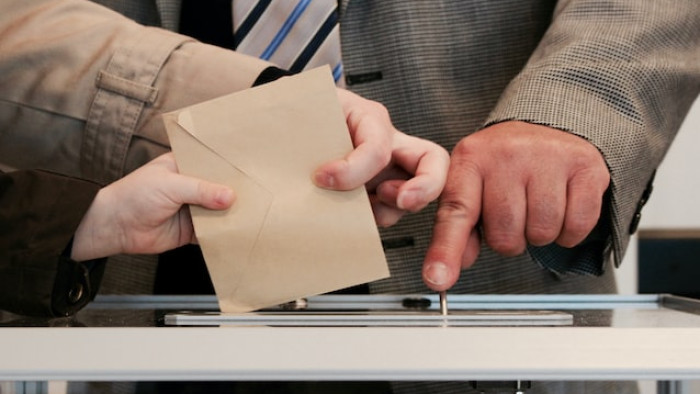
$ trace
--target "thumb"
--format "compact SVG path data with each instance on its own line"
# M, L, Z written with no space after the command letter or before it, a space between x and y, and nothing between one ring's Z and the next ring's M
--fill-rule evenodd
M229 208L233 203L235 199L235 194L233 190L226 186L182 175L177 175L179 182L173 183L172 190L174 197L183 204L187 204L198 205L208 209L221 210Z

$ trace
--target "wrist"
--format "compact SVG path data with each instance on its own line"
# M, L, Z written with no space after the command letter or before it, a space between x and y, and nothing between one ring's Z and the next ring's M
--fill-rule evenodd
M103 187L98 193L82 219L74 234L72 247L70 258L75 261L83 261L92 260L120 253L121 249L115 228L116 222L109 219L109 205L106 201L108 198L108 194Z

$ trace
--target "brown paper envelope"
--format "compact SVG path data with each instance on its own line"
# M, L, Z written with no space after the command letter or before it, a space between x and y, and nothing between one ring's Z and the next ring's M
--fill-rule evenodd
M179 169L182 173L228 185L235 190L237 197L232 209L216 212L193 206L191 210L196 233L223 312L246 312L387 277L389 272L366 192L363 187L350 191L330 191L316 187L312 181L312 173L321 163L345 156L353 148L329 68L323 67L166 114L164 120Z

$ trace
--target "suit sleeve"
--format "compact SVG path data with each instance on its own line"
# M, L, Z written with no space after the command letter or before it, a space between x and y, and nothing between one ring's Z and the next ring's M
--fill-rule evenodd
M269 64L257 59L194 41L188 37L157 28L140 25L107 8L85 0L7 0L0 3L0 122L4 131L0 135L0 164L12 168L42 168L107 184L170 149L160 114L249 87Z
M26 315L47 316L65 316L73 314L95 297L103 271L104 261L76 262L69 259L72 236L99 189L97 184L41 171L18 171L7 174L0 172L0 309Z
M594 144L605 157L612 179L606 209L609 215L601 218L597 231L608 229L607 244L603 249L614 252L614 262L619 266L631 234L636 230L641 208L648 197L654 172L664 156L690 107L700 91L700 2L692 0L644 1L617 0L604 2L589 0L565 0L558 3L550 27L521 73L511 82L485 124L516 119L549 126L576 134ZM579 251L575 249L568 252L573 259Z

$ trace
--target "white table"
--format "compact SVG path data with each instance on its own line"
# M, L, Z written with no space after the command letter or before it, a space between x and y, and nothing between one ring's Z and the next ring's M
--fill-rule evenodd
M216 327L0 327L0 381L42 381L57 380L80 381L217 380L471 380L659 380L661 392L674 392L678 381L700 379L700 318L696 301L662 296L450 296L451 309L507 310L544 309L571 312L575 317L573 326L531 327L254 327L225 326ZM128 306L136 311L159 306L163 309L207 309L214 305L209 297L189 303L183 298L132 298L99 299L85 314L100 312L104 316ZM322 309L339 304L362 306L365 301L389 310L404 296L335 296L310 300L308 307ZM425 296L433 302L425 313L435 310L434 296Z

